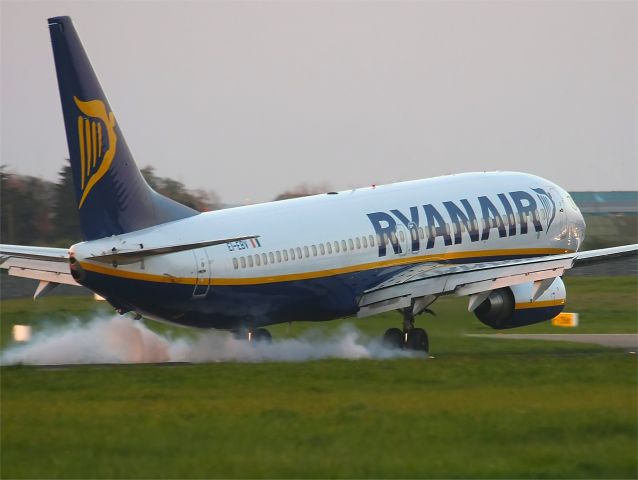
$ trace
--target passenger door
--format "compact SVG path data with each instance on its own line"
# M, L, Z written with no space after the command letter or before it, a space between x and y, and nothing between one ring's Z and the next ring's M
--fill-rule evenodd
M193 294L193 299L201 298L205 298L210 288L210 270L209 259L205 248L193 249L193 253L195 257L196 267L196 282Z

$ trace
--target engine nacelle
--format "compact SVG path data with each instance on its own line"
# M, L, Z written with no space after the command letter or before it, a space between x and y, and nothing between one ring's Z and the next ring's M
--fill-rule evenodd
M494 290L473 312L482 323L495 329L508 329L533 324L552 319L563 310L566 299L566 292L564 284L561 278L557 277L538 299L533 302L534 283L532 282Z

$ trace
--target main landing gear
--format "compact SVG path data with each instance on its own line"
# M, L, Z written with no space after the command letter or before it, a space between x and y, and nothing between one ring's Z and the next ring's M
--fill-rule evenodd
M414 318L415 316L413 307L408 307L399 310L403 317L403 331L397 328L391 328L386 331L383 337L383 344L389 348L402 349L407 349L427 353L429 350L429 341L427 333L424 329L414 327Z
M250 342L255 342L272 343L272 337L270 333L267 329L263 328L259 328L255 329L244 329L239 331L235 331L234 334L236 339L243 340Z

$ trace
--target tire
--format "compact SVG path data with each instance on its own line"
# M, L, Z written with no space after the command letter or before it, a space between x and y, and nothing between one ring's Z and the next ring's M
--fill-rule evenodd
M389 328L385 333L382 341L383 345L387 348L396 349L400 349L404 347L404 335L402 331L397 328Z
M425 330L420 328L413 328L408 332L407 345L406 345L408 349L428 353L429 349L429 341L428 336Z
M269 344L272 343L272 337L270 333L267 329L263 328L258 328L252 335L252 341L267 343Z

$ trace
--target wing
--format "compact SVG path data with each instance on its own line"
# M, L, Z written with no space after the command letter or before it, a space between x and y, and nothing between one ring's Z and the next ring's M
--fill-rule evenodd
M359 318L387 311L418 305L424 308L440 295L451 294L458 296L470 295L470 311L484 300L492 290L523 283L534 282L534 299L538 298L549 286L554 278L562 275L568 269L603 262L614 257L634 255L638 253L638 244L567 254L521 259L455 265L436 263L421 264L404 270L364 293L359 300Z
M0 249L0 268L8 270L9 275L39 280L40 282L33 298L44 295L60 284L66 284L76 286L80 286L71 276L68 259L68 250L61 248L33 247L1 244Z

